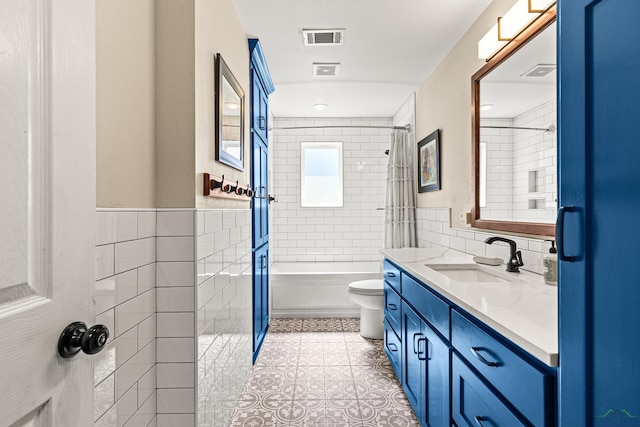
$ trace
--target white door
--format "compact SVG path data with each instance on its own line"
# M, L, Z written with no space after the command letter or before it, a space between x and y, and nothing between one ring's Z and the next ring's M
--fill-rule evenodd
M93 320L92 292L94 277L93 219L95 208L95 13L93 0L0 0L0 426L36 426L85 427L93 424L92 357L83 353L71 359L63 359L57 353L58 337L66 325L76 320L88 323Z

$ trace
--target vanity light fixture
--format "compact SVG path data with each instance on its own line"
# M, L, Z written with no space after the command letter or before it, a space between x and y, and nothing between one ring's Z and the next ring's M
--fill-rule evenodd
M317 103L313 105L314 108L319 111L322 111L328 108L328 105L324 103Z
M556 1L544 0L518 0L516 4L502 17L497 17L497 23L489 31L478 43L478 55L479 59L485 59L488 61L512 40L528 27L543 14L556 4Z

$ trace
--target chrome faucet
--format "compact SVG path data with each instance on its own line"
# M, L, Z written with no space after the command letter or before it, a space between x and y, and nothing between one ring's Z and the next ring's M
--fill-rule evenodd
M509 244L510 248L510 258L506 265L506 271L519 273L519 267L524 265L522 260L521 251L517 250L515 241L505 238L496 236L485 239L485 244L491 244L497 241L501 241Z

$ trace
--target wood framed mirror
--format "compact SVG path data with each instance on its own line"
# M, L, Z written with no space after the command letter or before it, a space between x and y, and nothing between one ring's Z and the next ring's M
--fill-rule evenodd
M471 215L471 226L476 228L543 236L555 236L555 223L557 207L557 191L556 92L556 7L553 6L542 14L537 20L519 34L472 76L472 136L473 186L474 202Z

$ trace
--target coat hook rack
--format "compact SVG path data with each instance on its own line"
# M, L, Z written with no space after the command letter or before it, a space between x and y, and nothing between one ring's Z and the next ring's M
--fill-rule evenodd
M239 185L239 181L231 181L225 180L224 175L220 176L220 177L206 173L203 173L203 194L204 196L230 199L244 201L248 201L255 195L254 191L250 189L249 185L245 186Z

